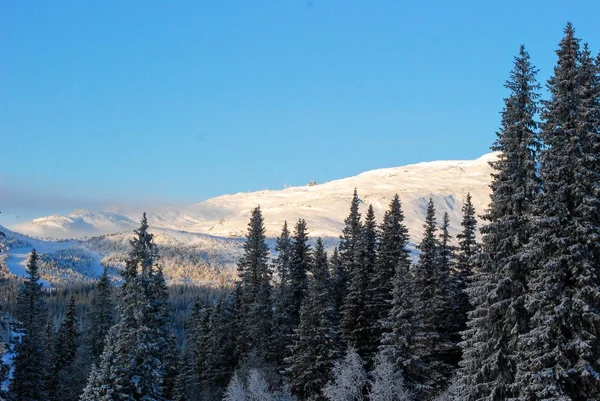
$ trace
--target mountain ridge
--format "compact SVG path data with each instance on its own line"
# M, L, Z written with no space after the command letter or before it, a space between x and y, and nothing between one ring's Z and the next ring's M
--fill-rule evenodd
M306 219L311 236L338 237L355 187L362 201L361 211L365 213L367 205L372 204L379 222L394 194L398 193L402 202L407 224L412 238L416 243L421 234L420 226L428 198L432 197L437 207L439 218L444 211L450 214L452 233L456 234L460 227L462 201L468 191L472 195L474 205L478 213L482 213L489 202L489 186L492 170L488 163L498 157L496 153L489 153L473 160L447 160L417 163L403 166L371 170L353 176L330 181L321 184L290 187L279 190L266 190L222 195L183 207L155 207L147 210L150 225L157 228L233 238L244 236L250 211L259 204L262 208L268 237L274 238L278 235L284 220L292 225L300 218ZM61 239L88 237L130 231L136 227L142 211L120 212L114 210L98 211L79 209L64 216L58 215L45 216L10 227L15 231L36 237Z

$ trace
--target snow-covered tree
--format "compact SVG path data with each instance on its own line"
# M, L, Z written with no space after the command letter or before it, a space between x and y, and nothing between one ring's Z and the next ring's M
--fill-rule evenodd
M531 205L539 191L540 185L536 170L536 158L540 145L535 118L538 108L537 103L539 86L535 78L537 71L532 65L523 45L514 61L514 67L505 85L510 91L503 110L501 126L492 150L500 152L497 160L490 163L494 170L492 183L491 203L485 217L488 223L482 229L482 253L477 262L479 267L470 280L467 291L473 310L469 312L467 328L463 335L463 356L459 378L460 395L468 400L489 399L510 399L514 394L514 380L517 360L524 356L518 354L518 334L525 330L528 320L528 315L524 308L524 298L529 267L522 251L529 241Z
M532 236L528 249L533 268L528 285L529 292L524 306L531 317L526 331L521 335L517 379L520 398L524 400L552 399L561 400L587 400L597 398L600 388L600 288L599 270L600 260L600 170L598 166L598 129L589 117L594 110L584 105L598 100L595 85L596 79L590 79L590 63L589 56L582 58L578 40L574 35L573 26L569 23L557 50L558 62L547 85L551 98L545 103L541 136L545 146L540 153L540 175L544 189L535 203Z
M330 401L359 401L363 400L363 393L364 389L367 384L367 375L364 369L364 363L354 348L351 347L347 349L345 357L335 363L332 372L333 379L323 388L323 395Z
M451 368L448 364L446 358L449 350L453 348L447 325L452 316L452 308L449 287L450 283L448 270L440 263L439 250L440 244L436 235L437 231L434 205L431 198L428 203L424 225L424 233L422 241L418 246L419 252L419 259L414 269L415 298L413 302L415 309L415 313L419 323L414 330L414 356L421 366L419 374L412 373L409 377L416 381L411 384L421 398L427 399L444 388L451 372Z
M118 308L121 318L110 330L99 365L94 367L81 399L85 401L98 401L107 399L128 400L159 401L163 400L163 384L165 373L165 356L168 351L167 332L167 297L166 286L161 267L158 263L159 254L152 235L149 231L145 212L139 229L135 230L135 235L131 242L131 248L126 263L126 267L122 274L124 281L120 289L120 302Z
M389 322L392 305L392 292L394 288L395 271L398 265L406 267L410 266L409 251L407 247L409 239L407 228L404 224L404 217L399 196L395 195L390 203L389 208L385 213L380 228L377 261L369 282L367 311L371 318L371 326L368 334L375 345L379 345L384 334L389 332Z
M47 399L46 386L46 381L48 370L47 355L45 347L45 330L47 318L47 311L42 290L38 267L39 257L35 249L31 253L27 266L27 276L19 291L17 298L15 316L18 321L18 328L19 336L14 349L16 355L13 362L14 370L10 388L11 394L20 401L41 401Z
M384 352L379 352L374 359L375 363L373 368L369 375L370 376L369 401L414 401L413 393L406 388L402 374L397 367Z
M355 257L352 261L352 267L349 271L349 278L346 295L342 306L340 328L343 338L347 344L353 346L362 358L367 360L375 351L375 341L370 338L370 330L376 317L369 314L367 307L369 282L375 267L376 255L376 244L377 238L374 211L370 204L365 221L365 224L361 226L358 235L354 240ZM353 211L347 220L352 221Z
M301 308L299 327L295 330L290 350L290 355L285 361L288 366L286 374L292 384L292 391L301 399L320 399L321 390L328 380L333 361L338 355L338 342L335 324L335 314L333 300L331 294L331 285L326 253L322 241L318 238L313 254L313 263L310 272L308 291Z
M462 209L463 218L461 222L462 230L457 236L458 244L456 269L454 277L454 281L456 286L455 303L456 307L455 320L457 328L461 331L466 330L467 314L472 308L466 291L467 285L470 281L475 269L476 257L480 249L476 239L477 227L476 213L472 201L471 193L467 193Z

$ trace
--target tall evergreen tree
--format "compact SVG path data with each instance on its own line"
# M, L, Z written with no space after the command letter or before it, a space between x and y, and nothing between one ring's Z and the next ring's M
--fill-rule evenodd
M459 389L467 400L489 399L494 400L505 400L514 396L514 382L517 358L517 336L527 328L528 315L524 309L524 297L529 267L522 255L523 247L529 242L531 204L539 192L540 185L536 170L536 157L540 148L538 124L535 120L539 87L535 78L537 71L531 64L529 55L522 45L519 54L514 61L514 67L505 85L511 92L505 100L501 126L492 150L500 152L497 160L490 163L493 168L491 202L489 209L484 217L488 223L481 229L483 236L483 249L476 272L468 285L467 292L473 309L469 314L468 328L463 334L463 358L461 365Z
M342 308L340 327L343 338L350 345L355 348L363 360L368 363L376 352L376 340L370 337L370 330L377 318L369 313L367 306L369 295L368 291L370 279L375 268L377 239L375 215L371 204L368 209L364 224L355 243L356 255L353 268L349 272L349 281L347 291Z
M122 276L124 281L120 289L120 303L117 308L121 317L120 321L110 329L101 359L100 364L93 369L81 399L85 401L96 401L109 399L123 401L158 401L163 399L165 368L165 356L168 351L167 332L167 293L162 269L158 263L159 254L152 235L149 231L145 212L139 229L135 230L135 237L130 241L131 247Z
M59 328L54 341L53 352L50 359L50 368L48 384L48 393L49 400L64 401L70 400L67 394L72 393L73 385L72 380L73 373L72 368L75 362L78 347L77 338L79 335L77 328L77 318L75 308L75 297L72 295L69 300L64 320Z
M331 294L331 284L327 256L322 242L319 237L313 255L313 261L307 294L303 301L300 313L300 322L294 334L290 355L286 360L287 374L293 385L293 392L301 399L322 400L321 391L328 380L333 361L338 354L335 321L335 313L333 301Z
M404 224L404 216L399 197L397 193L390 202L389 209L385 212L380 229L377 259L374 270L369 281L367 310L372 319L370 324L369 335L371 340L377 347L381 342L383 335L389 331L390 312L392 308L392 303L395 273L398 266L401 265L406 274L410 265L410 255L407 247L409 239L408 230Z
M271 361L277 366L282 365L284 359L287 354L294 326L290 312L292 308L290 304L291 299L290 292L290 277L292 253L292 242L286 220L282 229L281 235L277 238L275 249L278 253L274 265L279 281L276 286L274 293L274 305L272 331L271 338L269 342L271 350Z
M454 280L456 287L455 301L456 309L456 315L454 320L459 331L463 331L466 329L467 315L472 308L466 290L467 286L470 281L475 269L476 257L479 251L479 245L476 238L477 223L475 210L472 203L471 193L467 193L465 201L462 207L463 218L461 222L462 230L457 236L458 242L458 247L456 268L454 276Z
M600 281L598 274L600 262L600 196L600 171L595 163L598 132L590 123L589 115L594 111L586 106L589 102L586 92L595 90L591 84L587 55L583 59L573 27L569 22L557 51L558 63L547 85L552 98L545 103L541 136L545 146L540 153L540 175L544 187L535 204L531 244L528 248L534 266L528 283L530 294L527 298L525 306L531 317L528 330L521 337L521 352L518 364L517 386L522 400L550 399L585 400L597 398L600 390Z
M235 351L235 341L231 328L232 323L231 316L231 312L227 300L219 299L214 308L212 315L212 323L210 332L208 334L206 359L207 359L205 375L208 380L207 383L212 389L213 396L217 399L221 399L224 391L235 368L235 361L232 356Z
M262 364L268 355L266 340L270 337L272 318L271 293L271 271L268 261L269 250L266 244L264 222L261 210L258 206L252 211L244 248L244 252L238 263L238 272L240 279L240 306L242 310L238 312L241 319L241 325L237 340L238 354L241 358L248 357L252 351L252 359L257 360L249 364Z
M45 330L47 318L47 314L38 267L39 257L35 249L31 253L27 266L27 276L19 291L16 303L15 316L19 323L18 330L20 337L14 348L16 355L13 362L14 370L10 388L11 394L20 401L43 401L47 399L46 382L48 364L45 346Z
M345 226L340 237L340 242L338 250L339 261L335 261L334 269L338 266L335 276L335 286L336 290L339 294L337 308L341 315L342 306L345 300L349 283L351 273L358 264L359 246L362 230L361 215L359 211L360 200L356 188L352 197L349 214L344 222Z
M312 258L308 241L308 233L306 223L304 219L300 219L296 224L292 240L292 244L290 266L289 289L288 291L291 298L290 303L291 310L289 312L292 324L295 329L298 325L300 320L300 309L308 287L307 274L312 262Z
M92 353L93 363L98 363L99 359L104 347L104 341L109 329L114 323L113 312L114 306L112 298L112 288L106 267L105 267L102 274L95 285L89 311L90 326L87 340Z
M336 325L339 326L340 314L341 307L342 307L347 285L347 273L343 265L339 254L338 247L335 247L329 262L332 279L332 296L334 301L336 317Z
M415 388L423 399L430 399L444 387L451 372L451 368L446 361L448 350L452 348L452 344L448 335L447 323L451 317L451 306L448 294L448 272L440 263L439 251L440 245L436 235L437 231L434 202L430 199L427 207L423 239L418 246L419 252L419 260L414 269L415 291L415 308L420 322L414 333L416 355L423 365L422 376L418 378Z

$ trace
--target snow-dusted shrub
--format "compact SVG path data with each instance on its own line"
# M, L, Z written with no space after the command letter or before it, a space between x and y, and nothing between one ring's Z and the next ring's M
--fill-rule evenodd
M363 367L363 362L354 348L349 348L343 360L336 362L333 368L333 381L327 384L323 389L323 393L328 400L333 401L359 401L363 400L362 392L367 382L367 375Z

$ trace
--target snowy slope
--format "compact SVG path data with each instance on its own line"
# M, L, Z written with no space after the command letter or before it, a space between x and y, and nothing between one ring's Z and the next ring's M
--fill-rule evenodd
M118 278L118 270L124 267L124 261L130 249L129 242L134 235L132 231L95 237L83 241L77 240L62 240L58 241L40 240L22 235L0 226L0 231L6 236L0 236L0 278L9 275L26 276L26 264L34 247L40 256L40 273L45 285L86 281L97 278L102 272L104 266L109 267L109 272L113 277ZM219 285L232 280L235 274L235 263L241 254L242 244L241 240L214 237L209 235L181 232L165 229L151 229L160 251L162 265L169 282L192 282L213 285Z
M339 235L348 211L353 189L357 188L362 202L362 212L372 203L379 222L393 195L398 192L402 201L408 227L413 241L418 242L422 232L422 223L428 198L433 197L440 217L445 210L449 213L453 235L460 229L461 207L466 193L470 191L477 212L482 213L489 202L489 189L491 169L488 162L497 156L492 153L471 161L438 161L370 171L358 175L313 186L303 186L284 189L224 195L185 207L166 207L147 210L151 227L198 233L202 233L220 237L240 237L245 234L250 213L253 208L260 204L264 214L268 237L277 237L285 219L292 224L299 218L306 219L311 236L335 237ZM136 226L142 213L97 212L78 210L66 216L52 216L40 218L14 227L17 231L38 237L72 238L116 232L129 231Z

